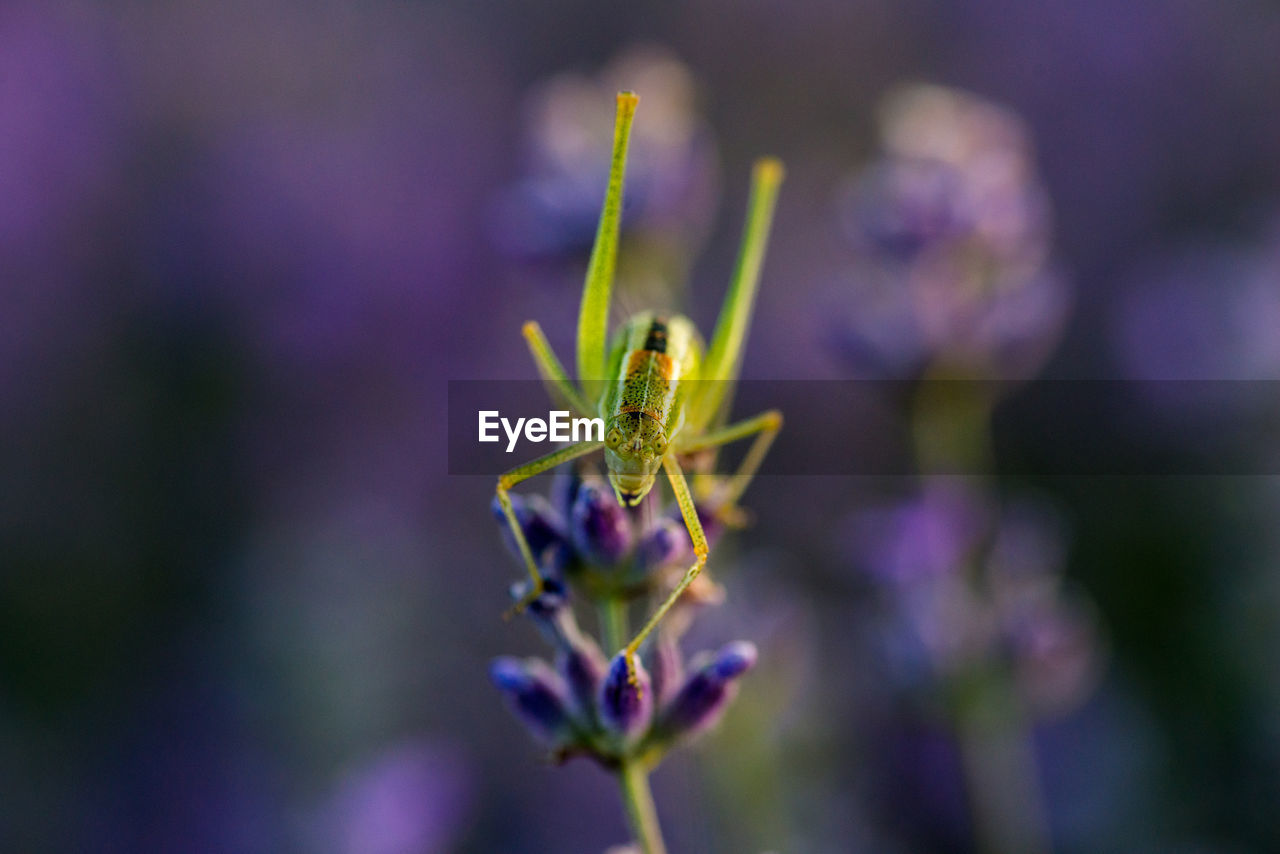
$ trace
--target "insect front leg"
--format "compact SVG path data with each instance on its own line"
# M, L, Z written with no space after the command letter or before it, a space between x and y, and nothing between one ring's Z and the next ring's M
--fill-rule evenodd
M512 469L498 477L496 494L517 544L518 549L527 567L532 584L530 590L507 612L507 616L520 612L544 592L544 579L521 528L510 499L510 489L521 482L566 462L583 456L599 449L604 445L600 442L585 442L556 450L527 464Z
M656 610L643 627L625 648L628 676L634 685L636 678L634 660L640 646L654 630L688 587L700 574L708 558L709 549L706 537L698 517L694 501L679 463L673 453L668 453L663 459L663 467L667 472L679 507L689 533L695 555L695 562L687 571L667 598Z

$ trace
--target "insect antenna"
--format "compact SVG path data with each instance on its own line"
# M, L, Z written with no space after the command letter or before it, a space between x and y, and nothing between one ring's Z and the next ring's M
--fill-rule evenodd
M643 299L639 298L630 288L625 286L616 292L611 311L611 326L615 327L643 309L645 305Z

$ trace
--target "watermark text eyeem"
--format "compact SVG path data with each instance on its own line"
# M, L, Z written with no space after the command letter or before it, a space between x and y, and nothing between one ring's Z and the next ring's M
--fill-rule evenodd
M507 436L506 453L512 453L522 433L527 441L537 443L546 441L563 442L604 441L604 424L603 418L570 418L571 413L567 410L552 410L547 419L537 418L517 418L513 425L510 419L500 416L499 410L479 410L478 442L494 443L502 440L497 431L500 426Z

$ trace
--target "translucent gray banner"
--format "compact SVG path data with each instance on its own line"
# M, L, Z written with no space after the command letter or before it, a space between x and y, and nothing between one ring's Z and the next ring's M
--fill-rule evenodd
M1280 381L1135 381L1101 380L1039 381L1032 384L947 380L902 382L860 381L741 381L733 388L732 422L773 408L782 412L786 421L761 470L761 476L810 475L893 476L920 473L922 455L929 473L1044 476L1105 475L1280 475ZM550 397L546 386L537 381L453 380L448 383L448 473L455 475L496 475L556 449L549 429L528 431L530 419L552 420L551 412L560 411L567 431L573 418L601 413L576 413ZM716 466L730 473L750 440L742 440L725 449ZM709 382L683 385L690 397L706 393ZM480 442L482 412L486 415L492 441Z

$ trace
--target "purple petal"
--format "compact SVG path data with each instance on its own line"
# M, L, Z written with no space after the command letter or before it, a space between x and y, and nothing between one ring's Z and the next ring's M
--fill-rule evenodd
M740 640L725 646L709 661L696 670L677 695L662 712L657 728L661 738L668 740L692 736L713 726L720 718L736 693L736 680L754 665L757 655L755 645Z
M643 576L678 562L687 563L692 560L693 552L691 542L683 521L662 516L645 532L636 548L636 571Z
M556 661L557 669L567 685L576 717L585 724L591 724L595 718L595 707L607 666L604 656L594 642L586 638L579 638L577 642L567 646L558 653Z
M677 641L664 632L653 647L650 659L651 679L655 696L655 702L660 707L665 706L676 694L684 682L684 662Z
M570 527L573 542L583 558L590 564L611 566L622 560L631 550L634 540L634 534L625 510L620 506L611 491L597 480L582 483L573 505Z
M490 670L491 679L505 697L512 710L538 740L551 745L560 744L570 736L572 728L567 708L566 690L561 678L544 663L535 659L524 661L508 657L493 660Z
M630 679L625 653L619 653L613 660L601 688L600 703L601 723L609 730L625 739L635 738L647 727L652 719L653 705L650 677L637 657L632 657L636 677L634 683Z

